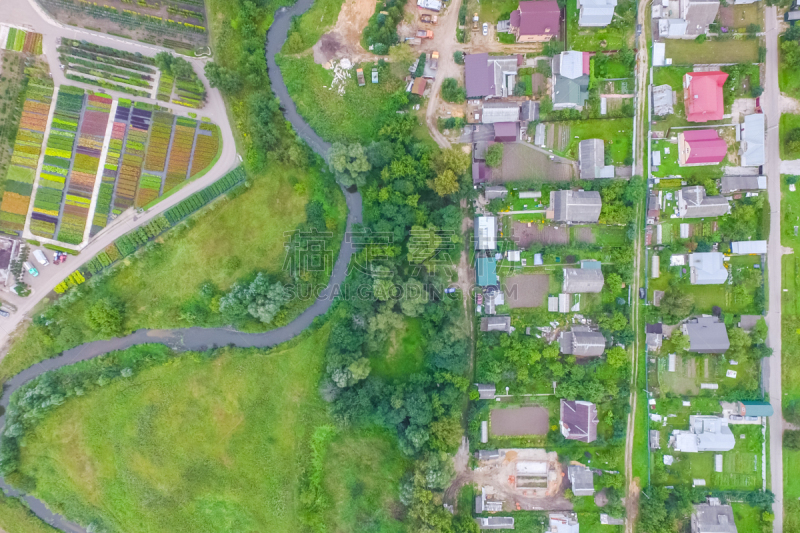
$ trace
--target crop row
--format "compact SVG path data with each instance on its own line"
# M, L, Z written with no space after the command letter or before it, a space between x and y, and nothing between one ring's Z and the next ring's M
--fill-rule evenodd
M153 82L153 76L142 72L118 67L118 66L77 57L70 56L61 54L59 57L61 64L68 68L74 68L74 66L82 66L94 70L98 70L121 75L125 77L143 81Z
M41 151L49 108L52 102L53 87L43 80L31 79L28 84L25 95L26 99L24 103L18 131L15 140L11 163L7 172L4 191L0 205L0 231L19 234L23 231L29 206L36 169Z
M108 219L110 213L114 190L119 171L121 156L131 110L131 101L120 99L117 106L109 142L109 147L104 165L103 173L91 229L90 236L94 235L107 225Z
M142 207L159 197L161 187L162 179L160 176L149 174L143 174L140 179L138 189L136 196L135 205L138 207Z
M57 240L73 244L80 244L83 238L99 166L103 143L108 123L112 101L109 97L97 95L89 95L80 128L77 152L74 158L61 220L59 226Z
M201 123L198 133L194 151L190 175L192 178L209 167L215 159L220 147L219 140L219 128L213 124Z
M162 101L169 102L172 93L174 82L175 81L173 77L166 74L167 73L162 72L160 77L159 82L157 93L157 100Z
M95 69L78 65L72 65L68 67L68 71L76 72L96 78L108 80L113 82L122 83L137 87L152 88L149 82L136 78L129 78L129 77L107 72L102 70Z
M108 57L103 55L100 55L77 48L61 45L56 49L60 54L71 56L70 60L76 57L87 59L97 63L116 66L151 74L155 73L156 69L146 65L117 58Z
M163 112L156 112L153 118L153 121L144 168L145 170L150 171L160 172L164 170L166 158L169 147L173 121L173 115Z
M164 189L165 193L181 183L186 179L189 168L196 129L196 123L190 119L179 118L175 128L175 132L167 168L167 172ZM187 120L192 125L188 126Z
M152 111L134 108L130 115L130 122L124 144L124 150L119 167L113 209L113 214L118 214L133 205L140 174L145 155L144 148L151 125L152 117Z
M64 38L62 41L63 45L93 53L147 65L155 65L154 58L137 53L124 51L109 47L95 44L85 41L73 40Z
M150 92L137 89L112 83L102 79L89 78L73 74L68 73L64 76L70 80L97 86L131 95L143 97L150 97Z
M42 34L31 32L27 32L23 30L14 28L9 28L8 34L4 42L0 42L0 48L13 51L33 54L38 55L42 54Z

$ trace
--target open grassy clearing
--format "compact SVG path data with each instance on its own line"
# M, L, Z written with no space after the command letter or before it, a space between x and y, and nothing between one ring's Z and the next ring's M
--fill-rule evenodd
M279 277L283 276L284 248L284 232L293 230L306 218L305 205L310 200L322 200L330 207L325 214L333 223L335 232L343 231L346 208L338 187L316 189L315 181L322 179L317 172L277 166L254 181L249 189L232 199L224 199L190 220L186 226L176 228L132 258L125 259L119 267L102 276L84 296L59 307L55 318L63 324L60 336L54 340L46 338L35 328L29 329L14 345L0 364L0 379L4 380L37 361L50 357L62 350L99 337L84 322L85 311L99 299L111 298L120 302L124 312L123 330L130 331L145 327L153 328L186 327L185 306L206 280L223 289L228 288L237 280L256 270L265 271ZM286 316L287 320L307 306L307 302L298 302L298 306ZM338 252L339 240L336 236L330 240L334 256ZM324 194L330 195L327 199L317 197Z
M779 87L781 91L789 94L796 95L800 89L800 68L791 65L786 63L784 56L780 49L780 45L782 45L784 41L783 35L779 39L779 49L778 49L781 61L779 71Z
M0 528L8 533L57 533L59 530L53 528L37 517L26 507L25 503L18 499L0 495Z
M424 351L427 343L421 321L417 318L405 317L402 326L393 331L382 352L371 357L371 364L374 374L391 379L402 379L416 373L421 372L424 366Z
M753 63L758 61L759 40L743 40L709 41L698 43L693 40L666 39L666 57L673 59L673 65L686 65L720 63Z
M757 24L763 27L764 21L762 4L753 3L755 4L749 4L731 5L720 7L719 14L719 21L721 26L725 26L729 28L745 28L751 24Z
M285 53L298 53L310 48L318 41L321 36L332 28L336 23L344 0L318 0L313 3L310 9L296 19L291 29L284 47Z
M327 141L360 142L367 144L375 138L384 119L393 114L407 100L402 80L391 75L390 67L369 63L359 64L367 78L373 67L378 67L380 84L367 83L365 87L358 87L355 68L351 69L351 76L344 84L346 93L340 97L332 87L333 73L314 62L312 56L292 57L283 55L277 58L288 89L300 113L314 130Z
M303 476L316 460L324 489L321 520L333 531L402 531L392 515L399 479L409 465L388 435L361 431L335 432L317 390L328 331L324 328L272 351L221 349L214 357L187 354L70 400L46 417L29 435L18 482L35 479L35 493L65 515L86 525L93 521L111 531L142 532L171 531L297 531L308 509L298 497L304 486Z

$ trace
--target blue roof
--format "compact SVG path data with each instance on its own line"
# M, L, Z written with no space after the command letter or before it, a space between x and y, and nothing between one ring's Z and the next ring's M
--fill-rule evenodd
M478 257L476 266L477 280L478 285L483 287L493 285L497 285L496 260L492 257Z

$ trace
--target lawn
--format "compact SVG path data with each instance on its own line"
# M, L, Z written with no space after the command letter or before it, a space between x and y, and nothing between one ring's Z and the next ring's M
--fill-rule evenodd
M605 150L610 152L614 165L624 165L626 160L632 157L632 138L633 122L631 118L621 118L617 119L593 119L568 122L564 124L569 127L570 142L564 155L572 159L578 159L578 145L581 140L598 138L605 140Z
M781 57L781 61L779 71L779 87L781 91L790 94L797 94L800 89L800 68L787 64L784 60L783 54L780 51L780 46L783 42L782 36L779 40L779 53Z
M716 165L688 166L681 167L678 160L679 152L679 148L678 144L665 140L654 140L652 144L652 152L661 151L661 163L658 167L658 170L653 172L653 176L664 178L672 176L679 176L685 179L687 178L700 177L721 178L723 174L722 168L727 164L727 158L721 163ZM667 154L665 149L669 149L670 154ZM673 135L677 135L677 131L673 131Z
M378 66L380 83L376 84L369 82L362 88L357 85L355 68L350 71L351 77L345 81L345 94L341 96L332 88L333 72L315 63L312 56L292 57L281 55L277 59L290 94L299 112L316 132L324 139L330 142L359 142L366 144L374 140L384 120L395 113L407 99L402 79L392 76L389 66L381 66L371 63L359 64L368 80L373 67Z
M418 318L405 318L403 324L392 333L386 347L382 352L371 357L373 373L391 379L401 379L422 371L424 367L424 353L427 342L424 335L421 322Z
M619 2L615 10L615 15L613 23L606 27L582 27L578 26L579 14L577 2L567 2L566 10L568 50L595 51L610 51L617 50L625 46L632 47L634 35L636 2L630 0L624 0Z
M730 4L726 7L721 7L719 20L721 25L726 25L730 28L746 28L751 24L757 24L763 27L764 23L763 10L760 4L729 5Z
M762 531L762 522L761 515L763 510L758 507L753 507L744 503L731 503L734 515L734 521L738 530L743 533L752 532L756 533Z
M298 53L310 48L318 41L321 36L332 28L337 21L344 0L316 0L308 10L296 19L290 30L287 40L283 48L284 53Z
M58 533L59 530L53 528L35 516L21 500L0 494L0 529L10 533Z
M759 40L752 40L707 41L703 43L698 43L693 40L666 39L666 58L672 58L673 65L688 65L712 63L754 63L758 61Z
M479 2L479 8L478 12L481 23L485 21L496 24L499 20L508 19L510 13L519 7L519 0L497 0L495 1L487 1ZM467 20L470 21L474 12L468 12Z
M781 115L780 122L780 154L781 158L790 160L795 159L800 159L800 146L793 147L795 149L790 149L786 142L789 135L793 130L800 129L800 115L785 113ZM796 143L795 144L800 145L800 143Z
M394 515L399 481L409 463L386 434L363 430L338 433L333 427L318 390L328 329L324 328L271 351L222 348L215 357L187 354L69 400L47 416L28 434L20 472L36 483L34 493L64 515L85 525L93 521L107 531L146 532L177 531L297 531L304 518L328 525L328 531L403 531ZM310 476L319 479L322 490L313 507L301 496Z
M31 328L14 345L0 364L0 379L4 380L37 361L50 357L67 348L98 337L83 321L85 310L100 298L111 298L120 302L124 312L123 329L186 327L189 323L184 319L185 307L204 281L211 281L222 290L229 288L234 282L256 270L262 270L279 277L283 276L284 250L284 232L294 230L305 218L305 206L310 199L321 200L330 206L325 214L343 230L346 211L341 193L337 186L323 187L317 185L321 179L318 172L274 165L271 170L253 180L249 189L232 199L224 199L209 210L191 219L187 229L176 228L158 240L163 244L154 246L135 258L127 258L120 267L102 276L85 295L57 308L55 317L71 334L56 343L44 338L36 328ZM296 315L308 302L297 300L298 307L292 311ZM337 254L339 241L335 235L331 242Z

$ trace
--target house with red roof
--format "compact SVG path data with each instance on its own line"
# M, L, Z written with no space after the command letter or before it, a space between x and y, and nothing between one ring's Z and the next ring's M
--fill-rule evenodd
M517 43L546 42L554 38L558 39L560 32L560 23L561 13L557 2L553 0L529 0L519 2L519 8L510 14L509 33L515 34Z
M679 166L711 165L721 163L726 156L728 148L724 139L720 138L717 130L711 129L705 129L701 130L687 130L683 131L678 134L679 157Z
M687 121L692 122L704 122L723 119L724 111L723 86L729 74L719 71L709 72L691 72L684 75L683 83L684 93L684 102Z

